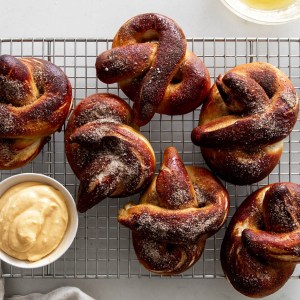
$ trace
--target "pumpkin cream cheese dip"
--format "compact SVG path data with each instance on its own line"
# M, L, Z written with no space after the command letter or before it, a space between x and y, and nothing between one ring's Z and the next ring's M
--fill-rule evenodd
M0 248L9 255L20 260L37 261L51 253L59 244L63 238L68 224L68 210L63 196L61 192L50 186L39 182L23 182L12 187L5 192L0 198Z

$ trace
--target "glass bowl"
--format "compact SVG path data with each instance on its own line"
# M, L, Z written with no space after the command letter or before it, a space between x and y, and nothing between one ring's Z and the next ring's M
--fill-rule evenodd
M220 0L227 8L240 17L248 21L260 24L269 25L273 25L285 23L295 20L300 17L300 0L273 0L275 1L267 0L262 1L254 0Z

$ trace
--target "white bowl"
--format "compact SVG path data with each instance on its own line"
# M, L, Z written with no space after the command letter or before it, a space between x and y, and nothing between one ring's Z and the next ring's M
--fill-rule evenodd
M10 256L3 251L0 250L0 260L5 262L16 267L23 268L39 268L47 265L55 261L63 255L68 249L71 245L76 235L77 230L78 226L78 214L76 208L75 202L72 196L68 190L64 186L54 179L45 175L34 173L24 173L22 174L14 175L0 182L0 197L8 189L20 183L27 182L40 182L51 186L60 191L64 197L66 201L67 206L69 214L69 219L66 231L62 240L56 249L46 256L39 260L34 262L20 260Z
M241 0L220 0L227 8L240 17L248 21L260 24L267 25L275 25L290 22L299 18L300 16L300 0L296 0L291 4L286 7L282 8L274 9L261 9L255 8L249 5L245 2Z

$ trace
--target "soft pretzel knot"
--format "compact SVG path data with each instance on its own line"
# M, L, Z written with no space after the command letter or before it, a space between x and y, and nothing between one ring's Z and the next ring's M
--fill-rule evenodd
M170 147L165 150L163 163L158 175L146 191L141 196L140 203L136 205L129 203L119 211L118 221L132 230L133 244L138 258L145 267L152 272L167 275L178 274L183 272L193 265L198 260L202 253L205 245L206 239L219 230L225 221L228 213L229 205L229 197L225 188L212 173L203 168L189 166L185 167L175 148Z
M209 166L222 178L234 184L248 184L257 182L267 176L278 163L283 149L283 140L292 130L297 120L299 106L298 99L295 89L288 77L280 70L268 63L256 62L238 66L218 78L202 108L199 121L199 126L192 131L192 139L195 144L201 146L202 155Z
M139 126L147 124L156 112L162 114L175 115L184 114L194 110L200 105L208 93L210 86L210 77L207 69L201 60L194 54L186 49L187 45L185 37L180 27L173 20L158 14L150 13L136 16L129 20L120 28L113 41L112 48L98 56L96 61L97 77L105 83L113 83L118 82L120 87L129 98L134 101L134 122Z
M224 272L226 276L234 287L240 292L250 297L263 297L273 293L283 286L293 272L297 262L300 262L300 185L292 183L275 183L262 188L253 193L243 202L234 215L226 232L221 249L221 261Z
M136 193L143 189L150 181L155 171L155 154L150 144L146 138L132 127L132 111L128 104L120 98L111 94L94 94L84 99L76 107L71 116L67 125L65 136L65 141L66 155L70 165L80 182L77 198L77 207L79 212L84 212L91 208L102 200L107 197L118 197L131 195Z
M0 159L0 169L11 169L20 167L34 158L40 151L50 135L61 128L69 112L72 102L72 90L71 85L67 77L61 69L53 64L47 61L35 58L23 58L19 59L8 55L2 55L0 58Z

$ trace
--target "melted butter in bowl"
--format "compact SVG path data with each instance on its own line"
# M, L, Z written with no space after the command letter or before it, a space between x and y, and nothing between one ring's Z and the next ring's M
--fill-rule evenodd
M58 259L70 246L76 234L78 223L78 217L75 204L73 199L69 192L57 181L44 175L38 174L20 174L12 177L5 180L0 183L0 258L12 265L24 268L32 268L44 266Z
M260 24L267 25L276 25L285 23L293 21L300 18L300 0L220 0L226 7L238 16L248 21Z

